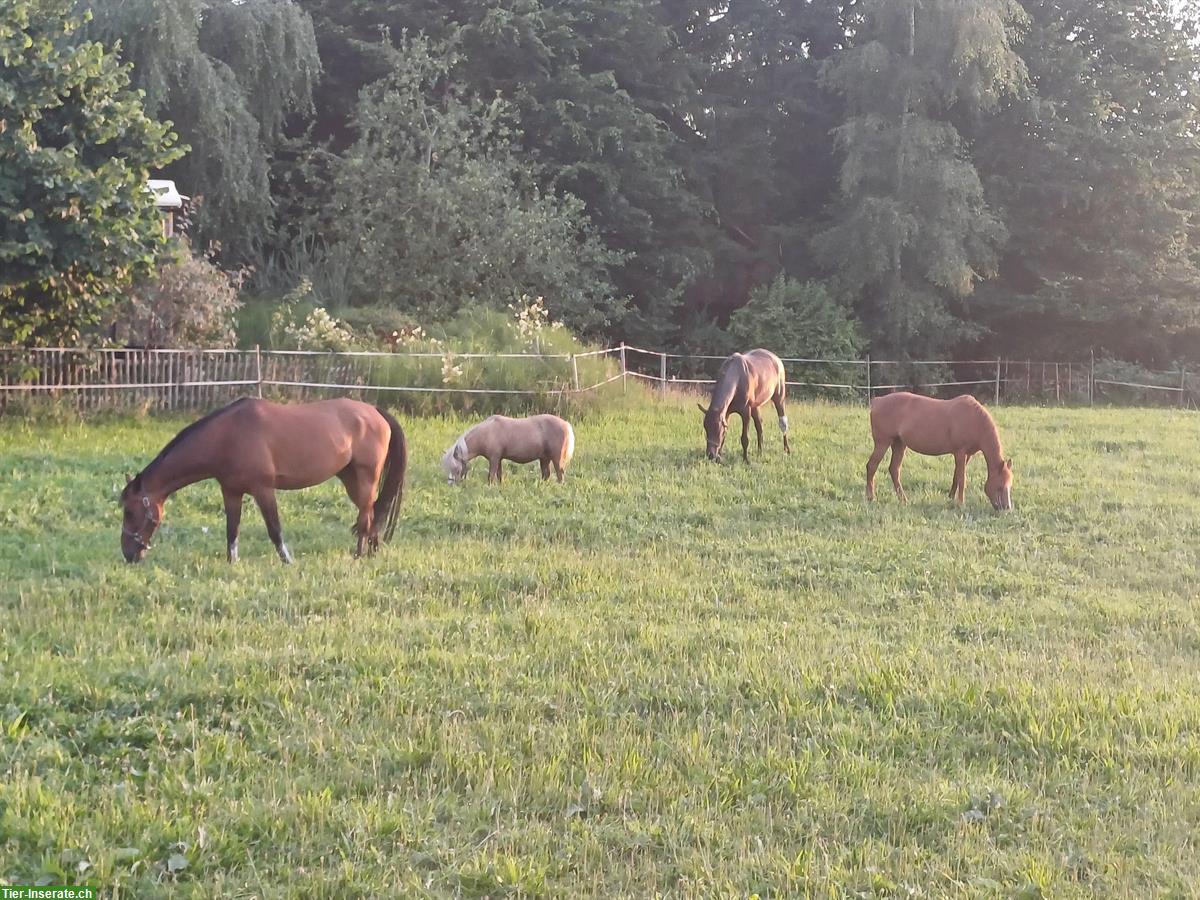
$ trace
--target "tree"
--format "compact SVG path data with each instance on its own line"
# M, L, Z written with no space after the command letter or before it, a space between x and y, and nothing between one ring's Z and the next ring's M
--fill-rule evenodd
M161 223L146 184L149 173L178 157L169 128L148 118L140 95L129 87L129 71L98 43L73 41L82 20L72 15L70 0L9 0L0 19L0 344L52 345L76 343L82 330L95 323L134 276L151 271L161 239Z
M865 6L853 47L841 53L825 67L825 82L846 99L848 119L835 130L843 158L840 175L841 200L834 209L830 227L815 237L814 247L858 306L875 346L898 354L931 352L944 349L965 332L960 306L981 279L994 275L1007 230L985 200L983 187L959 128L996 108L1000 99L1024 88L1026 68L1012 46L1025 14L1013 0L925 0L875 0Z
M87 35L119 48L122 58L133 65L133 83L145 92L148 111L171 118L193 151L170 168L169 173L187 193L205 197L196 214L195 236L200 243L219 242L224 260L235 263L256 260L273 239L272 155L282 142L288 117L312 112L312 90L322 70L310 17L291 0L127 0L121 3L79 3L95 12Z
M598 237L623 258L610 273L618 293L631 299L632 312L621 321L619 332L628 338L658 343L672 338L685 289L710 268L715 225L692 166L696 135L691 115L697 100L690 59L682 54L676 27L664 4L633 0L581 0L569 4L552 0L450 0L444 3L411 0L347 3L336 0L299 0L314 18L323 57L338 60L338 66L318 92L317 135L331 137L335 148L347 146L354 136L347 118L358 90L384 74L390 64L378 38L382 30L396 37L407 31L458 43L454 80L479 97L500 96L513 106L521 129L513 136L536 163L541 193L581 199Z
M1026 4L1031 25L1021 49L1030 69L1032 91L975 130L975 156L991 204L1003 209L1011 237L999 267L999 278L981 289L975 313L990 330L983 352L1084 356L1093 348L1164 367L1183 355L1195 356L1195 329L1200 318L1196 233L1200 215L1200 97L1196 90L1198 57L1195 10L1179 19L1164 5L1133 2L1090 3L1085 0L1032 0Z
M471 304L502 306L525 294L544 296L556 317L579 332L593 332L619 318L623 310L608 279L608 269L621 259L603 246L592 231L578 198L541 191L538 184L544 174L518 151L513 106L499 99L484 103L451 77L457 61L454 49L416 37L394 52L392 72L363 91L353 122L359 136L339 166L334 189L334 257L350 261L351 297L442 319Z

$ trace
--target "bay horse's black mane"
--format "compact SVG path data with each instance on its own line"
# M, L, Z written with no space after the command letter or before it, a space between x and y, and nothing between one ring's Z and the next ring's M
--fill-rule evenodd
M166 444L155 458L140 472L133 479L127 486L126 491L140 491L143 476L148 474L168 456L178 445L215 419L241 405L250 398L242 397L208 414L188 425L178 433Z

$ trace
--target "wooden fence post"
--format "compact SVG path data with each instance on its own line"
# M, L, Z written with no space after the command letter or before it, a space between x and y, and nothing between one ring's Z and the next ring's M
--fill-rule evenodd
M866 371L866 399L869 408L873 397L872 373L871 368L871 359L870 354L867 354L865 359Z
M660 393L663 398L667 393L667 354L663 351L660 355Z
M1089 406L1094 405L1094 385L1095 381L1094 376L1095 360L1094 349L1090 351L1089 379L1088 384L1088 394Z
M995 376L994 403L998 405L1000 401L1001 387L1001 361L998 357L996 361Z
M624 341L622 341L619 348L620 365L621 369L623 393L627 391L627 375L626 352L626 345Z
M575 354L571 354L572 378L573 390L577 393L580 389L580 383L577 358Z
M263 378L260 345L256 344L255 349L256 377L257 396L261 399L263 394L262 393Z
M1186 366L1181 365L1180 382L1180 408L1186 408Z
M1060 381L1060 376L1059 363L1055 361L1055 388L1056 404L1061 404Z

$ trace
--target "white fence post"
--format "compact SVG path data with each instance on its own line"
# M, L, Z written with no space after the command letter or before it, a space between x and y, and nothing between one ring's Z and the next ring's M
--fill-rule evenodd
M660 392L661 396L665 397L667 393L667 354L663 351L660 355Z
M260 345L256 344L255 349L256 375L256 385L258 398L262 399L262 390L263 380L261 356L261 352Z
M577 358L575 354L571 354L572 380L573 390L577 393L580 389L580 384Z
M1001 383L1001 361L999 358L996 360L995 379L994 404L998 405L1000 401Z
M623 392L627 392L627 375L626 352L626 345L623 340L620 344L619 351L622 382Z
M873 397L872 374L872 367L870 354L867 354L865 359L866 373L866 399L869 408Z

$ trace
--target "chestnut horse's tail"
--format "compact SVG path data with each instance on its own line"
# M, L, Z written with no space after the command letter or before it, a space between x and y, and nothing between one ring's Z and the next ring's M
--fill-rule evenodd
M375 407L390 427L391 435L380 490L373 509L373 518L376 523L383 523L377 531L384 541L389 541L394 533L403 495L403 490L407 464L407 447L405 435L398 421L390 414L381 408Z

